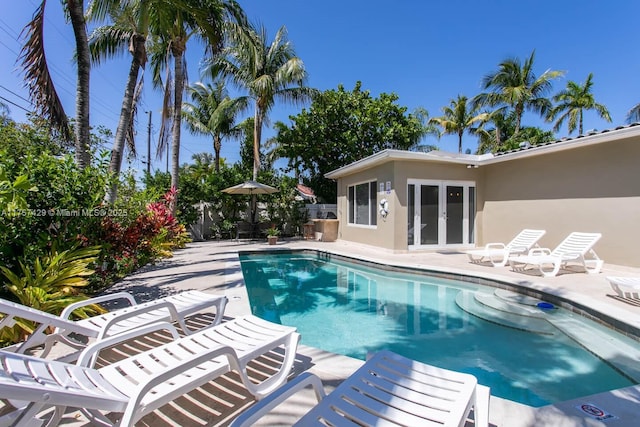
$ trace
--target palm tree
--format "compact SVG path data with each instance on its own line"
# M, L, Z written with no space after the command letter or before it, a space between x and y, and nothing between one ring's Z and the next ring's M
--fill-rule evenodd
M72 139L67 117L52 80L47 63L44 47L44 28L46 0L41 0L40 4L36 10L31 21L25 26L24 31L26 40L20 54L21 66L25 74L25 80L29 93L38 112L49 120L53 129L57 130L65 140ZM76 47L77 81L76 98L75 147L75 157L77 165L82 169L90 164L89 142L90 138L89 109L90 58L84 13L84 0L67 0L62 2L74 32Z
M513 134L515 127L515 112L506 106L487 113L487 117L482 126L476 133L478 137L478 146L476 154L480 154L500 151L504 144ZM493 128L488 127L489 122L493 124Z
M526 126L522 126L519 132L515 133L516 120L515 111L505 106L488 114L487 118L483 125L476 133L478 137L478 147L475 154L493 153L511 150L518 149L525 143L530 146L533 146L555 140L555 136L552 131L547 131L538 127ZM489 123L493 123L493 128L489 127Z
M4 122L10 121L10 110L6 102L0 101L0 120Z
M533 65L535 57L535 49L522 65L518 58L507 59L500 63L498 71L489 74L483 78L482 84L484 89L491 89L491 92L482 93L474 98L474 105L483 105L493 107L503 105L507 105L515 111L516 119L515 135L520 131L522 117L525 110L533 111L545 116L552 106L550 100L544 96L551 88L553 80L565 74L560 71L547 70L538 78L533 71Z
M248 96L255 102L254 118L253 177L256 181L260 165L260 151L262 128L269 112L277 99L289 102L306 102L316 91L303 85L308 77L302 60L296 56L293 46L287 39L286 27L282 26L277 32L272 42L268 42L266 29L262 26L258 29L251 25L232 27L231 39L232 43L223 50L222 56L212 58L210 70L214 76L219 72L224 76L229 77L234 83L248 91Z
M442 130L441 134L458 134L458 143L459 153L462 153L462 139L465 132L475 133L478 128L474 128L474 124L480 124L487 119L487 114L483 113L477 114L479 107L471 104L466 96L459 95L456 99L451 100L450 105L442 108L443 116L431 118L428 122L440 126Z
M158 87L163 87L164 97L160 135L157 152L160 157L171 141L171 187L179 189L179 163L183 93L187 80L185 52L187 48L187 43L192 37L205 42L206 50L213 54L218 52L222 46L224 23L231 19L243 25L246 21L243 11L235 0L183 0L174 2L163 2L164 7L156 11L158 18L156 25L152 26L154 47L151 57L154 84ZM161 73L163 69L167 72L166 78L162 80ZM171 207L174 214L177 204L174 200Z
M439 140L440 134L437 125L430 121L428 110L422 107L417 107L411 115L420 122L422 129L422 133L421 138L431 135L436 136ZM437 151L438 147L434 144L424 144L420 140L407 149L410 151L422 152Z
M626 120L628 123L639 122L640 120L640 103L638 103L629 110L626 116Z
M591 91L593 86L593 75L591 72L582 86L574 81L569 81L566 88L553 97L554 102L559 103L551 109L548 116L547 121L553 121L558 117L553 128L554 132L558 131L566 119L568 119L568 130L570 135L578 126L579 135L583 133L583 114L584 110L595 110L602 119L611 122L610 114L605 106L596 102Z
M141 0L133 0L123 9L120 0L94 0L90 5L87 14L90 20L101 20L110 17L113 23L96 28L91 34L89 44L91 55L94 62L99 63L106 58L110 58L127 51L131 54L131 63L127 79L119 118L110 159L109 171L116 176L120 173L125 145L125 141L131 151L135 152L133 121L135 114L136 100L141 92L142 80L138 81L140 70L145 68L147 59L146 44L149 28L150 13L154 11L149 1ZM106 193L106 202L114 203L117 196L117 179L110 186Z
M188 166L189 171L193 176L198 183L203 183L207 180L205 179L212 174L214 170L214 160L213 156L209 153L199 153L191 155L194 163Z
M215 156L215 172L218 173L220 169L220 151L224 137L237 137L241 131L234 125L238 112L246 107L247 98L230 98L224 80L219 79L212 85L199 82L187 89L191 96L192 103L183 103L183 118L192 133L211 136L213 140L213 145Z

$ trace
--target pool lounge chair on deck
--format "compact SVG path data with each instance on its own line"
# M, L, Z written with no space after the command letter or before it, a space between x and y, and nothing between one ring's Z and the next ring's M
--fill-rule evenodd
M597 255L592 248L601 237L601 233L591 233L573 232L552 251L546 248L535 248L529 251L528 255L513 256L509 258L509 263L514 271L523 271L529 265L537 267L544 277L551 277L556 276L561 268L566 267L569 262L576 263L583 267L588 274L594 274L599 273L603 266L603 262ZM545 269L545 266L551 266L551 269Z
M43 344L45 349L38 356L44 357L49 353L55 342L63 342L73 348L82 350L87 344L86 339L93 339L97 340L159 321L176 322L186 335L192 332L185 323L185 317L200 312L215 308L215 316L212 326L221 322L227 301L227 297L196 291L187 291L145 303L138 304L133 296L126 292L121 292L88 299L70 305L58 316L9 301L0 298L0 314L5 315L0 321L0 329L23 323L22 318L38 325L25 341L5 349L19 353L24 353L28 350ZM125 299L130 306L85 319L75 321L68 319L75 309L92 304L98 304ZM45 333L49 327L56 327L52 333Z
M119 426L132 426L145 415L208 382L232 370L239 374L245 387L258 399L268 394L286 381L295 360L299 336L295 329L265 321L254 316L247 316L225 322L181 338L171 324L160 322L107 338L86 348L80 356L76 365L8 352L0 350L0 398L5 404L5 409L15 409L0 416L0 425L14 426L57 425L68 407L79 408L94 424L113 425L104 413L122 413ZM158 331L167 328L172 334L175 340L97 369L92 367L96 352L133 337ZM277 372L258 383L254 383L247 374L247 364L258 357L271 353L276 348L284 349Z
M438 368L409 359L388 351L382 351L377 353L360 368L346 379L330 395L325 395L321 379L310 373L303 373L244 412L232 423L230 427L249 427L282 402L308 386L312 386L319 402L297 422L295 426L325 425L340 426L367 425L393 425L459 427L464 426L472 408L476 427L488 427L490 389L477 384L476 378L471 375Z
M471 262L476 263L481 263L487 259L492 263L494 267L504 267L508 261L509 256L520 254L525 254L532 248L533 248L546 232L545 230L524 229L507 244L501 243L489 243L483 248L471 250L466 252Z
M640 277L620 277L610 276L606 278L609 281L612 288L616 293L619 297L624 298L630 297L631 298L640 298Z

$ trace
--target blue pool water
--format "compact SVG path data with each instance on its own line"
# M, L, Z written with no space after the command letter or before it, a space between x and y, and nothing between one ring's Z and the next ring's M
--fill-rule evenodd
M316 256L301 253L273 254L241 254L241 264L253 313L267 320L298 327L302 344L365 360L367 352L387 349L426 363L475 375L480 383L490 386L493 395L536 407L632 385L633 381L562 333L544 334L527 332L481 319L458 307L455 297L467 299L477 291L490 293L492 289L479 285L447 279L393 272L342 261L320 259ZM571 315L556 309L551 315Z

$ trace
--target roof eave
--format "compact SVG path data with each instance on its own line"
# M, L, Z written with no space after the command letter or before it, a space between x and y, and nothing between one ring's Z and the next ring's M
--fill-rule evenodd
M579 135L573 138L565 140L561 140L545 144L537 145L525 149L503 154L484 160L480 165L486 165L519 159L554 153L567 150L620 140L636 136L640 136L640 126L632 125L611 130L605 130L596 134L588 135Z
M331 179L335 179L367 169L373 166L395 160L427 161L437 163L445 163L471 165L478 165L488 155L462 155L454 153L438 152L417 152L387 149L325 174L325 178Z
M593 145L634 137L640 137L640 125L635 123L630 125L609 130L605 130L595 134L583 135L534 146L496 155L491 154L479 155L463 155L454 153L438 152L430 152L426 153L387 149L355 162L330 172L324 175L328 179L335 179L358 172L379 164L394 160L404 160L423 161L437 163L462 164L474 166L481 166L553 153Z

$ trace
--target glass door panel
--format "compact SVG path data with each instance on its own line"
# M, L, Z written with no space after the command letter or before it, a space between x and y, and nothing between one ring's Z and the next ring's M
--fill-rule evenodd
M439 229L440 207L439 203L440 195L440 187L437 185L420 185L420 198L421 202L420 207L420 245L435 245L439 243Z
M444 216L446 220L446 244L463 244L463 225L464 213L463 206L464 188L461 186L446 186L446 210Z
M475 187L468 187L469 194L468 211L468 243L471 244L475 243L475 213L476 209L475 202Z
M407 211L408 229L407 244L410 246L416 244L415 239L415 225L416 221L415 208L415 184L408 184L407 205Z

